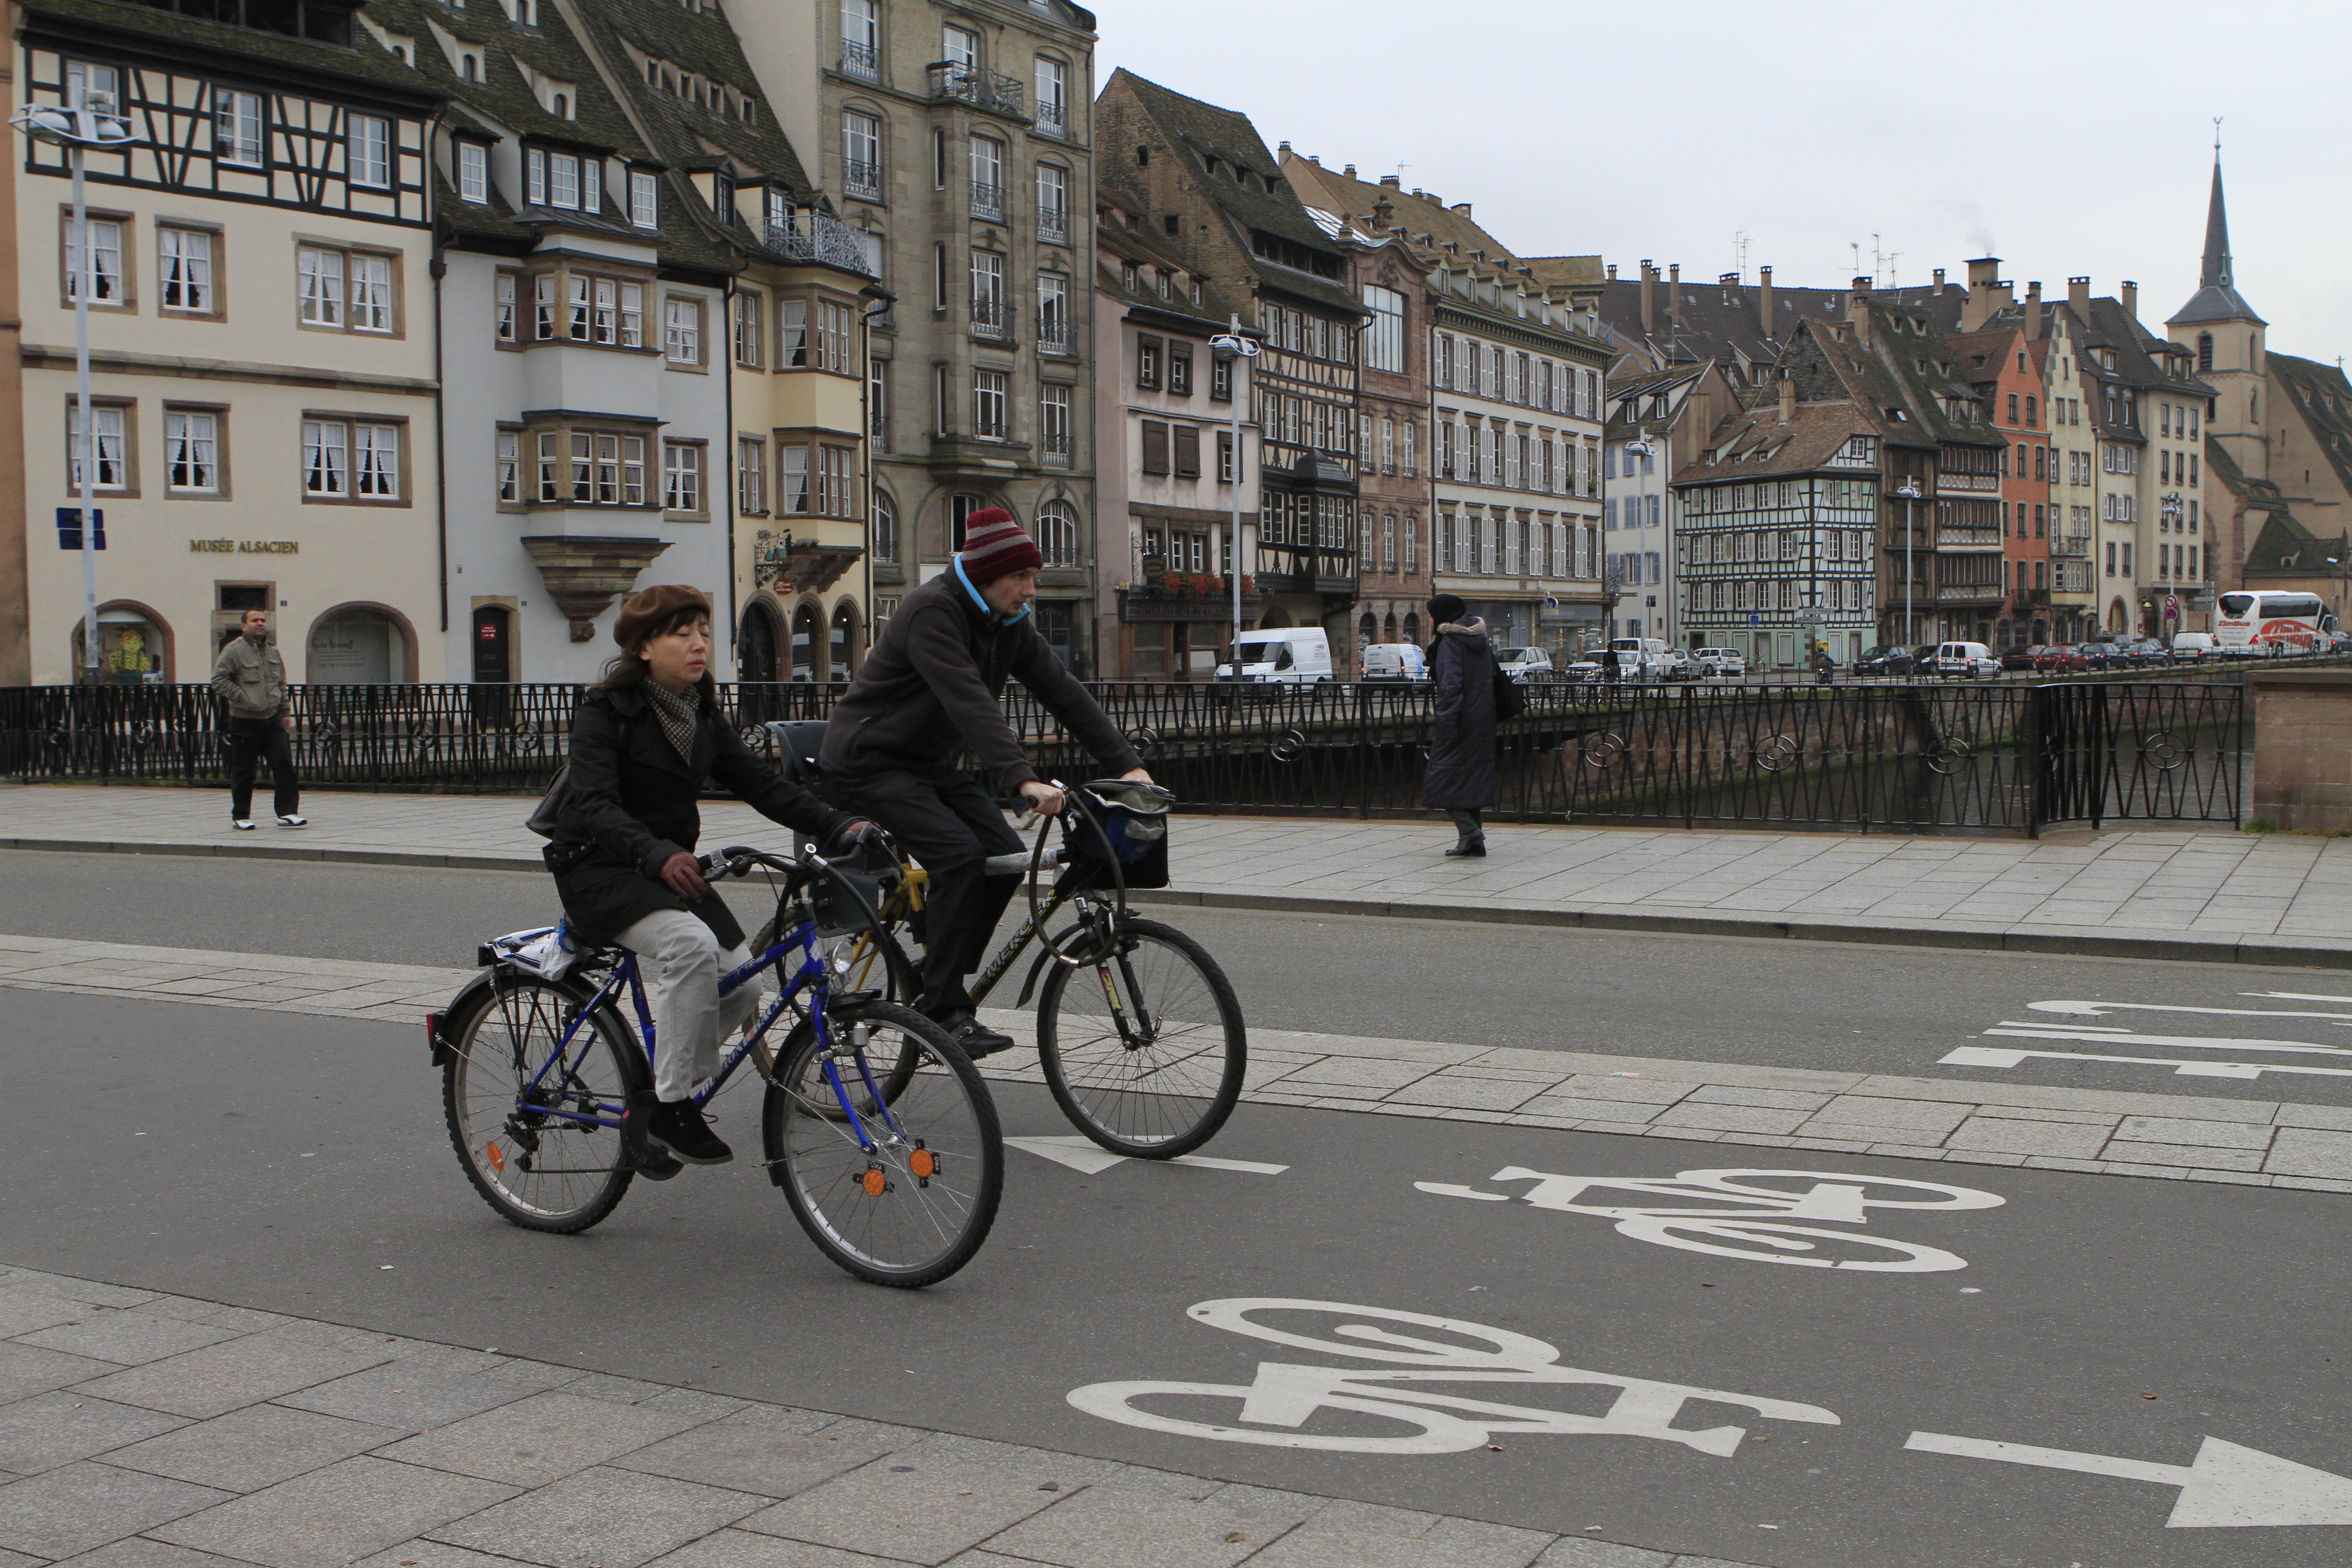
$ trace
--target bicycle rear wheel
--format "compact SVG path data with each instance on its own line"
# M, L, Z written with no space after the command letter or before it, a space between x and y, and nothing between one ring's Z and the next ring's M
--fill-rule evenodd
M763 1143L770 1173L812 1240L840 1268L870 1282L911 1289L950 1277L976 1254L993 1223L1003 1186L1003 1144L995 1110L977 1070L938 1026L901 1005L872 1002L826 1010L836 1049L826 1052L807 1023L795 1030L780 1055L763 1110ZM828 1067L838 1076L843 1092L836 1092Z
M1080 969L1055 963L1040 990L1036 1025L1040 1058L1048 1088L1068 1119L1087 1137L1114 1152L1141 1158L1169 1158L1197 1149L1223 1125L1241 1096L1246 1060L1246 1033L1240 1007L1230 982L1204 948L1184 932L1154 921L1122 921L1113 952Z
M647 1080L646 1064L608 1007L584 1020L558 1061L558 1041L591 992L531 977L502 975L475 1005L448 1022L451 1056L444 1066L444 1101L450 1139L467 1175L485 1201L509 1221L525 1228L561 1234L583 1232L612 1213L635 1174L624 1152L617 1125L627 1093Z

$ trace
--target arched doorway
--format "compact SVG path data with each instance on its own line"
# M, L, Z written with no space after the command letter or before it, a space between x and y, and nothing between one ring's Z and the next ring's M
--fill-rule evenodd
M1384 640L1392 644L1398 638L1398 618L1391 611L1385 618L1383 626Z
M415 679L415 641L404 617L386 606L355 602L332 607L313 622L307 642L306 682L317 685L389 685Z
M792 621L790 680L811 681L820 679L815 661L824 643L824 631L816 604L803 600L795 607Z
M1368 645L1379 639L1379 626L1375 616L1367 610L1360 617L1357 629L1360 642Z
M1996 624L1996 634L1998 640L1995 644L1995 651L2007 651L2011 646L2014 634L2014 626L2011 620L2003 616Z
M2118 598L2112 601L2107 618L2107 629L2114 633L2122 633L2127 630L2129 626L2128 613L2122 600Z
M1270 607L1261 614L1258 623L1259 629L1284 629L1291 626L1292 621L1288 612L1278 607Z
M2048 646L2051 640L2049 623L2038 618L2032 623L2029 646Z
M117 600L101 604L98 615L100 679L106 684L138 685L166 685L174 679L173 637L169 625L151 608L136 602ZM77 617L71 630L71 658L74 679L79 679L85 655L84 623Z
M775 682L779 678L779 632L774 612L765 604L755 600L745 609L737 652L738 679L742 681L759 683Z
M1404 618L1402 629L1403 641L1418 645L1421 635L1421 626L1418 613L1409 613Z
M859 653L859 617L856 605L846 597L836 603L830 623L829 662L827 679L844 683L849 679Z

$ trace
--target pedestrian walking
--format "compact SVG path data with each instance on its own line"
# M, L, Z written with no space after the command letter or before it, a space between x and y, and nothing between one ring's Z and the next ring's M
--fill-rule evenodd
M258 761L266 757L269 764L277 822L283 827L305 827L309 819L299 814L299 790L290 748L291 716L288 682L282 658L268 639L268 617L264 610L251 609L243 616L241 634L224 646L212 674L211 689L226 706L223 736L230 780L233 829L255 830L250 806Z
M1467 615L1465 603L1455 595L1441 594L1429 600L1427 609L1437 632L1427 658L1435 692L1435 728L1422 793L1426 806L1445 811L1458 828L1458 842L1444 853L1452 858L1483 858L1486 852L1480 811L1495 802L1496 722L1495 693L1496 660L1483 620Z
M1604 650L1603 664L1606 681L1613 683L1622 679L1621 655L1612 647Z

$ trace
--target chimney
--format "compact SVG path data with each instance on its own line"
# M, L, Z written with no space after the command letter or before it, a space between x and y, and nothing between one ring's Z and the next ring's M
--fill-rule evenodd
M1857 276L1853 279L1849 308L1851 323L1856 342L1866 346L1870 342L1871 332L1870 306L1872 278Z
M1657 275L1652 261L1644 258L1640 263L1640 317L1642 328L1645 336L1655 336L1654 290Z
M1774 318L1774 302L1773 268L1769 266L1761 266L1759 269L1759 312L1763 333L1768 340L1779 341Z
M1307 155L1307 161L1318 168L1321 168L1319 155Z
M1279 142L1277 152L1279 155L1290 155L1292 152L1292 144L1286 140Z
M2137 287L2136 281L2125 280L2121 285L2120 293L2121 302L2126 316L2136 323L2137 320Z
M1959 331L1970 333L1980 329L2001 309L2013 301L2013 283L1997 279L1998 258L1987 258L1969 261L1969 287L1959 321Z
M1374 216L1382 226L1387 226L1393 216L1394 208L1384 195L1374 205Z
M1381 186L1390 189L1402 190L1401 182L1401 176L1395 174L1382 175L1379 182Z
M1703 447L1713 431L1712 393L1703 378L1689 395L1691 445ZM1673 435L1669 428L1666 472L1673 471Z
M2068 300L2070 306L2081 320L2087 321L2089 313L2091 279L2086 276L2068 278Z
M1679 331L1682 326L1679 288L1679 264L1670 264L1668 270L1667 309L1669 324L1673 330Z
M1467 202L1454 205L1448 209L1466 218L1472 217L1472 204Z
M1783 372L1779 380L1778 386L1780 408L1780 423L1785 425L1792 423L1796 413L1797 400L1795 384L1792 377Z
M1935 291L1940 295L1946 285L1946 268L1936 268L1933 273Z
M1997 279L2000 268L2000 258L1991 256L1969 260L1967 264L1969 275L1969 288L1972 293L1980 288L1989 287Z
M1606 280L1613 282L1617 279L1617 264L1606 264Z
M2042 337L2043 329L2042 313L2042 285L2039 280L2030 280L2028 286L2028 292L2025 311L2025 335L2029 341L2037 341Z

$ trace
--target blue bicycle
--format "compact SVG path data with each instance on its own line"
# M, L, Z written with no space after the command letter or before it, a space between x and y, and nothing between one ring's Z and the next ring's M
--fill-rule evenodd
M992 1224L1002 1191L1003 1147L997 1114L978 1070L935 1023L876 994L835 988L838 949L876 926L871 894L852 868L809 853L790 860L738 846L702 859L707 879L767 875L776 912L751 944L758 956L719 983L722 994L772 971L777 993L696 1098L707 1105L748 1058L766 1085L761 1121L764 1167L818 1248L860 1279L903 1288L923 1287L952 1275L975 1255ZM640 1170L623 1150L619 1122L628 1093L651 1088L656 1030L635 955L617 948L563 952L558 931L504 937L478 950L484 971L428 1022L452 1143L471 1183L493 1209L518 1226L564 1235L584 1231L611 1214L638 1173L663 1180L677 1171ZM782 1024L782 1046L770 1049L769 1034ZM635 1031L620 1012L625 996Z

